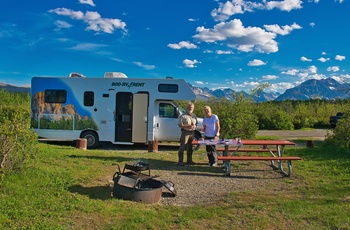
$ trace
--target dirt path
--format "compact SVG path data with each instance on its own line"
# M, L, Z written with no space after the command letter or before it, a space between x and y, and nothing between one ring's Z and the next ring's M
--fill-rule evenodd
M308 138L311 140L324 140L326 135L327 135L327 132L331 132L331 130L329 129L314 129L312 130L259 130L257 134L257 136L269 136L278 137L278 139L286 139L290 140L302 138Z

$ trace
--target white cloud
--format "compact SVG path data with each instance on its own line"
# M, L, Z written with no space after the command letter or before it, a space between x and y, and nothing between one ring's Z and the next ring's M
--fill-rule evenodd
M236 0L226 1L226 3L219 3L219 8L212 10L211 15L215 21L225 21L233 15L238 14L243 14L246 12L253 12L256 10L271 10L276 8L282 11L290 11L296 9L302 9L301 3L302 5L302 0L294 0L272 1L262 1L262 3L257 3L252 1Z
M322 57L318 59L317 60L324 63L325 62L326 62L330 60L330 58L326 58Z
M204 85L204 82L202 81L195 81L195 83L200 85Z
M49 10L50 13L56 13L57 15L68 16L73 19L82 20L83 20L84 17L84 13L80 11L76 11L70 10L66 8L55 8L57 9Z
M229 50L228 51L218 50L215 52L218 54L233 54L233 52Z
M212 53L214 52L208 49L207 49L202 52L204 53Z
M348 81L350 79L350 75L348 74L343 74L345 75L332 76L330 77L342 84L344 84L342 83L350 84Z
M280 72L283 74L289 75L293 75L291 76L297 75L298 72L299 74L299 70L295 69L291 69L289 70Z
M90 27L87 27L87 30L91 30L99 32L100 31L107 33L113 33L115 29L123 29L126 33L125 28L126 24L120 20L119 19L115 19L101 18L100 14L96 12L91 12L87 11L85 15L85 19L84 21L88 23Z
M342 61L346 59L346 57L341 55L336 55L335 58L335 60Z
M332 78L340 83L344 83L344 82L342 78L338 76L333 76L330 78Z
M134 64L147 70L150 70L155 68L155 66L153 65L146 65L141 62L133 62Z
M196 49L197 47L196 45L188 41L182 41L177 44L170 44L166 45L170 48L175 49L180 49L184 48L189 49Z
M57 38L58 41L63 42L67 42L71 40L67 38L66 38Z
M307 70L308 73L316 73L317 71L317 67L313 65L311 66L309 66Z
M295 9L300 9L302 8L301 3L302 5L302 1L300 0L284 0L282 1L272 1L266 2L266 9L271 10L275 8L276 8L282 11L288 11L288 12Z
M237 50L244 52L249 52L253 50L254 46L255 45L241 45L237 47Z
M296 83L286 82L278 82L280 83L276 83L269 85L271 86L266 89L267 92L278 92L282 93L286 90L290 88L292 88L296 86L297 85Z
M330 66L332 67L328 67L327 70L328 71L336 72L339 71L339 66Z
M259 82L251 81L250 82L246 81L241 84L236 84L235 86L242 89L242 90L246 90L246 91L251 89L254 88L259 85Z
M261 78L264 80L274 80L278 78L278 76L274 75L266 75Z
M246 11L242 8L245 6L238 4L235 3L238 1L231 1L233 2L228 1L225 3L219 3L219 8L217 9L212 10L211 15L214 19L216 21L224 21L228 19L231 16L235 14L242 14ZM240 2L244 3L243 1Z
M308 78L309 74L309 72L308 74L305 70L304 72L299 72L297 75L298 77L302 79L302 81L303 81Z
M345 79L350 79L350 75L348 74L343 74L338 77Z
M313 27L311 28L315 27L316 24L313 22L312 21L309 25L311 26L309 27Z
M312 60L313 59L309 59L303 56L300 58L301 61L306 62L311 62Z
M322 74L313 73L309 73L306 71L304 72L302 72L298 74L298 76L300 79L300 81L304 82L304 81L312 79L320 80L326 78L326 76Z
M235 19L228 22L222 22L216 25L211 29L204 28L203 26L197 27L196 32L198 33L192 37L198 40L207 43L213 43L220 42L226 44L229 48L234 48L241 51L248 52L254 50L261 53L273 53L278 51L278 43L273 39L277 38L275 33L268 32L258 27L244 27L242 23L239 19Z
M125 61L119 58L110 58L111 60L122 63Z
M70 49L75 50L92 51L97 49L101 47L106 47L107 45L100 44L90 43L82 43L70 48Z
M276 24L272 25L264 25L264 28L268 31L270 31L280 35L287 35L291 33L294 29L302 29L302 27L295 23L294 22L291 26L287 25L280 27L280 26Z
M315 79L319 80L328 77L323 74L318 74L317 71L318 70L316 66L312 65L313 66L310 66L306 69L301 69L296 72L296 76L298 76L299 77L301 82L311 79Z
M71 17L69 18L76 20L81 20L88 24L88 26L85 30L92 30L98 32L102 32L112 34L116 29L120 29L124 31L124 33L127 33L126 27L126 23L118 19L116 19L102 18L100 14L98 12L94 12L88 11L84 14L83 12L79 11L75 11L65 8L55 8L57 9L49 10L50 13L54 13L58 15Z
M56 26L56 29L54 30L58 31L62 29L72 28L71 27L73 26L67 22L61 20L57 20L54 22Z
M247 65L250 66L259 66L266 65L266 63L261 60L255 59L251 61L249 61Z
M6 23L2 22L0 24L0 38L7 38L23 36L25 34L21 31L20 31L17 25L13 23L5 22Z
M196 59L194 60L185 59L184 61L183 59L183 65L184 63L185 67L189 68L193 68L197 67L196 64L200 64L202 62L197 61Z
M94 0L79 0L79 3L83 4L87 4L91 6L96 6L93 1Z
M310 66L306 69L293 69L286 71L280 72L283 74L291 75L292 76L296 76L300 78L300 81L304 81L308 79L321 79L326 77L323 75L317 74L317 70L318 70L316 66L312 65L313 66Z

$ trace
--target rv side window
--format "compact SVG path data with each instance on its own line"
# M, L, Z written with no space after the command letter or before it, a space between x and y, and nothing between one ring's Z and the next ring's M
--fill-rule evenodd
M86 91L85 93L84 91L84 106L93 106L94 104L94 92L90 91Z
M173 93L177 93L178 91L178 85L174 84L159 84L158 87L158 91L161 92Z
M45 103L66 103L67 95L67 94L66 90L45 90L44 95L45 93Z
M165 103L160 103L159 106L159 116L165 118L177 118L176 108L171 104Z

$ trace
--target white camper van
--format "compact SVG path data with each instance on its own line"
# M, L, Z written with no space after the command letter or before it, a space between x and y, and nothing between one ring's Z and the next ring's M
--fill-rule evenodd
M153 141L179 141L180 135L180 130L178 126L178 117L186 111L174 102L174 100L195 100L195 95L184 79L174 79L170 78L156 79L127 78L125 74L117 72L105 74L104 78L88 78L82 75L75 73L70 74L69 77L33 77L31 84L31 126L41 138L61 140L75 140L79 138L87 138L87 148L97 148L100 141L109 141L115 144L122 144L131 145L135 143L149 143ZM203 119L199 119L199 127Z

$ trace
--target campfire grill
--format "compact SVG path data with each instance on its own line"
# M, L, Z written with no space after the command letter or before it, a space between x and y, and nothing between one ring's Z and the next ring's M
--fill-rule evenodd
M123 170L122 173L118 164L118 170L113 176L114 185L113 190L113 196L120 199L129 200L150 204L154 203L158 203L161 199L162 195L162 189L164 185L175 197L176 195L176 191L172 182L167 182L163 180L158 180L151 177L150 168L149 164L141 162L134 163L126 163ZM143 171L148 171L148 174L143 173Z

